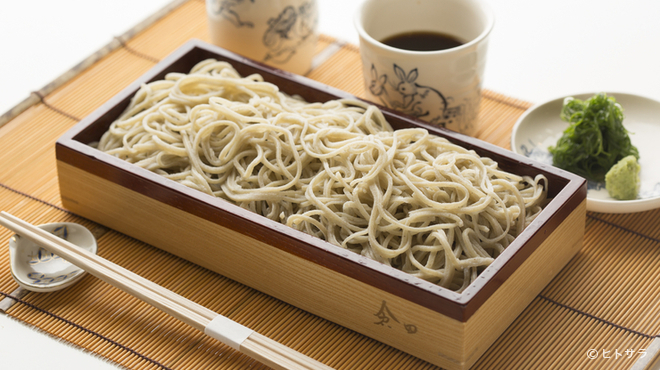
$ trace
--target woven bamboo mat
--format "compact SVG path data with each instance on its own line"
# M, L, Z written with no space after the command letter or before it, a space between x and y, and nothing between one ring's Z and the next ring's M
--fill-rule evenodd
M34 103L0 128L0 208L36 224L57 221L77 221L92 229L98 238L100 255L255 330L338 369L435 369L432 365L211 272L114 231L71 214L61 207L55 164L54 143L59 136L190 38L208 39L203 0L178 1L166 14L131 37L118 39L116 47L106 50L65 83L33 95ZM653 357L652 344L660 332L660 210L641 213L617 215L588 213L584 248L532 303L473 367L477 369L637 369L640 359ZM263 366L91 276L62 291L45 294L23 292L10 277L7 241L12 233L0 227L0 295L13 298L0 302L7 314L126 367L140 369L259 369ZM363 92L358 47L323 36L319 41L317 66L308 77L360 96ZM479 138L507 148L513 123L531 104L485 90L481 105Z

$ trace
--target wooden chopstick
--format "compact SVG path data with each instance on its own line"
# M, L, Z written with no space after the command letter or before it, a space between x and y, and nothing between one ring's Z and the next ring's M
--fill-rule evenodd
M192 301L188 300L173 292L140 276L101 257L76 246L50 233L44 231L17 217L2 211L0 214L0 222L3 218L26 229L30 229L44 238L48 240L49 243L53 243L74 253L81 255L91 263L104 267L140 285L146 289L154 292L175 302L183 298L186 301L180 303L197 314L211 320L218 314ZM203 328L197 327L191 323L188 324L198 329L203 330ZM99 278L105 281L102 277Z
M93 254L14 216L2 211L0 215L0 225L1 225L30 240L106 282L144 301L191 326L263 363L276 369L332 369L327 366L275 341L251 330L211 310L175 293L97 255Z

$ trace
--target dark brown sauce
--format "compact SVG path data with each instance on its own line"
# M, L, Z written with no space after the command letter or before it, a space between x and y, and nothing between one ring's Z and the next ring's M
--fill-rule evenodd
M448 49L463 45L464 43L455 37L444 33L424 31L415 31L413 32L407 32L394 35L382 40L381 42L389 46L396 48L413 51L435 51Z

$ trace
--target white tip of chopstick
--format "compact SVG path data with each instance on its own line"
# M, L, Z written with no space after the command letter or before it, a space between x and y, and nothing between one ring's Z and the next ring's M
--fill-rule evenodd
M237 350L240 350L241 345L248 337L254 333L254 331L222 315L217 315L204 329L205 334L218 340Z

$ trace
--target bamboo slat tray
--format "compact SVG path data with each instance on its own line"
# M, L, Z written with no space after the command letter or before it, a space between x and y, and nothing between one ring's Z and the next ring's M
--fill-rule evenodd
M61 80L44 88L1 119L0 132L0 207L35 224L57 221L79 222L96 232L100 255L172 290L338 369L434 369L434 365L302 310L215 273L71 213L62 207L55 163L55 141L84 117L88 115L192 37L207 40L203 0L179 1L146 25L123 36ZM660 210L641 213L614 215L587 213L584 247L473 365L473 369L622 369L643 368L653 357L660 326L660 249ZM218 369L262 368L257 364L133 298L89 276L64 291L44 294L22 292L9 274L7 243L2 241L0 253L0 295L7 297L0 305L7 314L129 368ZM316 68L306 76L361 97L363 90L358 48L324 36L319 42ZM481 105L479 138L507 149L512 124L531 104L485 90ZM11 232L0 228L0 240L8 240Z
M459 294L419 279L293 230L227 202L180 185L91 147L120 115L141 86L173 72L185 73L199 62L210 58L230 62L242 76L258 74L284 92L314 102L355 97L299 76L284 74L200 41L191 40L61 137L55 146L61 197L65 208L94 221L126 234L341 325L448 369L467 369L480 356L581 247L586 209L586 180L551 167L540 168L525 158L478 140L434 127L391 111L382 111L394 129L423 127L435 134L496 161L503 170L532 177L542 173L547 179L549 203L528 227L466 290Z

